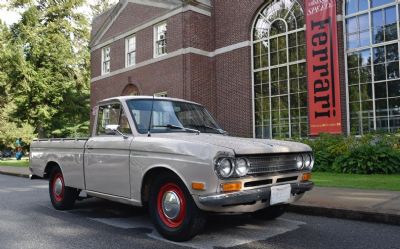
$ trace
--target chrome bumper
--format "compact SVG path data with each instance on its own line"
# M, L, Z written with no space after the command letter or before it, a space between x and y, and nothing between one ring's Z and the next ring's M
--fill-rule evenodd
M261 188L241 191L207 196L199 196L198 199L202 205L215 207L220 206L228 206L249 204L254 203L258 201L264 201L269 203L270 198L271 194L271 187L263 187ZM311 182L301 182L297 183L291 183L291 191L292 195L301 194L312 189L314 184Z

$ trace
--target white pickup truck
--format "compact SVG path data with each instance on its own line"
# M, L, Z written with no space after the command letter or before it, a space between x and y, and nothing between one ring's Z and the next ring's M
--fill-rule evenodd
M310 179L314 161L310 147L301 143L233 137L227 135L220 127L204 107L196 103L178 99L141 96L134 97L116 97L100 101L95 109L96 117L91 137L87 139L40 139L32 141L30 157L30 171L34 177L49 179L49 195L54 208L61 210L71 209L81 191L87 195L148 208L155 227L165 238L175 241L186 241L199 233L204 226L208 213L250 213L262 219L273 219L283 214L288 203L295 201L314 186Z

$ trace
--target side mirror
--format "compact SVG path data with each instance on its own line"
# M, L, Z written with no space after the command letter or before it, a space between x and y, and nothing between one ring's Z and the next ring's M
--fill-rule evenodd
M117 132L119 128L119 125L106 125L105 128L105 133L108 135L115 135Z
M116 135L116 134L120 135L125 139L129 138L128 137L128 136L122 133L119 129L120 126L118 125L106 125L105 129L105 133L108 135Z

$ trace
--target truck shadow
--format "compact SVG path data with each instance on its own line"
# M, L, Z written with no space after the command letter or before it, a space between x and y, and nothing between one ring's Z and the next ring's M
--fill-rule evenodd
M147 219L149 223L151 223L149 214L147 209L114 202L93 197L76 202L74 209L68 212L78 215L84 216L88 218L100 218L102 219L115 218L119 219L124 218L139 218L143 220ZM250 214L234 214L230 215L206 214L208 215L206 227L203 233L212 233L216 231L220 231L226 229L231 229L237 227L243 227L247 225L258 225L265 224L266 221L254 219Z

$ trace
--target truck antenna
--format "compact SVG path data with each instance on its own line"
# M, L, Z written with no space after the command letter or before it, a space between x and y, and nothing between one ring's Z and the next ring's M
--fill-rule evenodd
M153 113L154 103L154 95L153 93L152 103L150 117L148 128L147 136L150 137L151 137L152 120Z

